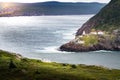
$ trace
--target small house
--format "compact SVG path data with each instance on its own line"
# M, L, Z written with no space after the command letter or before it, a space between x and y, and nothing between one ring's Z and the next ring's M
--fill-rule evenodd
M95 31L93 31L89 33L92 34L96 35L99 34Z
M98 35L104 35L104 32L102 31L98 31Z
M80 44L84 44L86 42L82 41L78 41L77 43Z
M83 31L82 35L86 35L86 33L87 32Z

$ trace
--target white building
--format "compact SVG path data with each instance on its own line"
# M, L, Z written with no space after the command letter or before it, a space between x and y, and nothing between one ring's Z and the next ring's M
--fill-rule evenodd
M97 35L104 35L104 32L102 31L93 31L95 32L90 32L90 34Z
M90 32L90 34L92 34L97 35L98 33L94 31L95 32Z
M86 33L87 32L83 31L82 35L86 35Z
M84 44L86 42L82 41L78 41L77 43L80 44Z
M104 35L104 32L100 31L98 31L98 35Z

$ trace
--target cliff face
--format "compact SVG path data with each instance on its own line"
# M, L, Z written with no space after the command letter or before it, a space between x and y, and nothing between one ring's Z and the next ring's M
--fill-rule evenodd
M109 31L107 32L115 30L120 28L120 0L111 0L111 2L102 9L101 10L101 11L89 20L80 28L76 34L77 35L81 35L83 32L84 30L87 34L88 33L92 30L90 29L96 29L105 31Z

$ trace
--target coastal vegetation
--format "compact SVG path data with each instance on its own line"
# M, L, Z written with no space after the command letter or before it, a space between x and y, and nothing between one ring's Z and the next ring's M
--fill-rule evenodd
M103 8L100 10L100 12L86 22L82 27L82 28L78 30L77 35L81 35L83 31L87 31L85 32L88 33L92 30L90 29L93 29L105 31L111 33L115 30L119 30L120 28L120 0L111 0L109 4L108 4Z
M22 57L21 55L0 50L0 79L3 80L119 80L120 78L120 70L114 69L110 69L102 67L94 66L87 66L82 64L78 65L70 64L58 63L60 64L53 62L49 63L47 62L43 62L39 60L30 59Z
M98 39L96 35L85 35L87 36L83 36L82 39L85 43L84 45L87 46L94 45L98 43Z

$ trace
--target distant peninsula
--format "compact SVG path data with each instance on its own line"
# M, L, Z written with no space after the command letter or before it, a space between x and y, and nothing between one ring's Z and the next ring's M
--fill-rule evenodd
M74 39L67 43L61 46L60 49L61 51L65 51L80 52L92 51L101 50L119 51L120 51L120 0L111 0L109 4L104 7L101 11L89 20L79 29L78 30L76 34L75 39Z
M94 14L98 13L100 9L104 7L107 4L103 3L95 3L97 2L91 3L82 3L78 2L78 3L67 2L63 2L49 1L49 2L33 3L0 3L0 14L1 18L3 15L4 17L9 16L36 16L51 15L74 15L89 14Z

